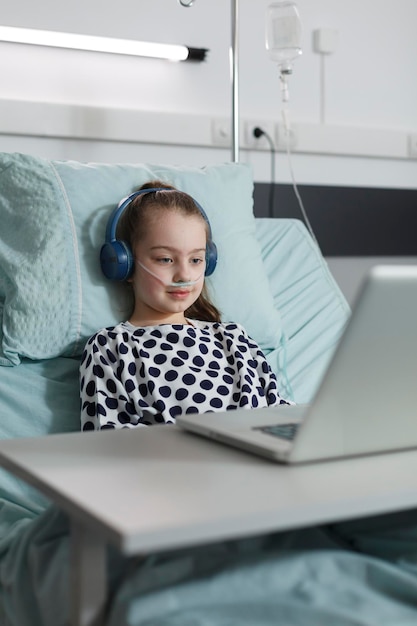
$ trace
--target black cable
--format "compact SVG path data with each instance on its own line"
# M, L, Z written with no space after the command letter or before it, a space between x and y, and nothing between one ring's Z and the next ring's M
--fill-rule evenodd
M254 138L259 138L264 136L268 142L270 147L270 156L271 170L269 191L268 210L268 215L270 218L274 217L274 205L275 183L275 159L276 151L274 143L270 135L260 127L255 127L253 131Z

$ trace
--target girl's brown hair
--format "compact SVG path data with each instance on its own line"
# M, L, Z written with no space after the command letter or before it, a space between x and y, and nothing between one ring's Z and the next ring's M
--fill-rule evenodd
M147 223L156 211L166 210L175 211L187 216L196 216L203 220L208 238L210 236L209 225L191 196L159 180L152 180L141 186L138 190L157 188L161 190L136 196L127 206L120 218L117 227L117 239L125 242L133 250L137 242L145 235ZM208 292L206 283L204 283L200 296L184 313L187 317L204 321L221 322L221 317L219 311L211 301Z

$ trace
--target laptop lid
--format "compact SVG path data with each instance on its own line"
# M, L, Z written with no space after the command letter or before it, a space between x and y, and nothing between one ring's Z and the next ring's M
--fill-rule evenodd
M356 300L352 314L312 404L308 409L293 443L271 441L278 438L252 429L258 425L272 423L274 414L279 421L284 421L281 407L247 411L248 415L238 424L240 411L220 414L182 416L176 419L179 425L197 432L194 424L198 421L198 432L249 450L251 439L254 445L251 451L291 463L351 456L417 447L417 266L375 266L369 273ZM291 414L292 406L285 410L286 415Z

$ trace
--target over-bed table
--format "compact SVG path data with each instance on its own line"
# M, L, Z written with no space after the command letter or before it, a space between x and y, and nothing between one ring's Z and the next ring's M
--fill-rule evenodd
M104 623L104 614L107 598L106 563L106 543L112 543L127 557L277 531L283 531L416 507L417 452L413 451L290 467L281 466L182 432L176 427L157 426L146 430L106 432L93 436L71 434L0 442L0 464L40 489L70 516L72 535L71 607L73 612L71 626L98 626ZM142 476L151 478L140 482Z

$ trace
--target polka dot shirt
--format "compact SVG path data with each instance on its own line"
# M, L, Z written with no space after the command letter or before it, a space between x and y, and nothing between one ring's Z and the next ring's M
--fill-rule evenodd
M177 416L186 413L198 413L270 406L285 403L278 393L276 378L259 347L239 324L231 323L203 322L191 320L189 324L136 327L127 322L101 330L91 337L86 345L80 366L81 430L93 430L145 426L160 423L174 423Z

